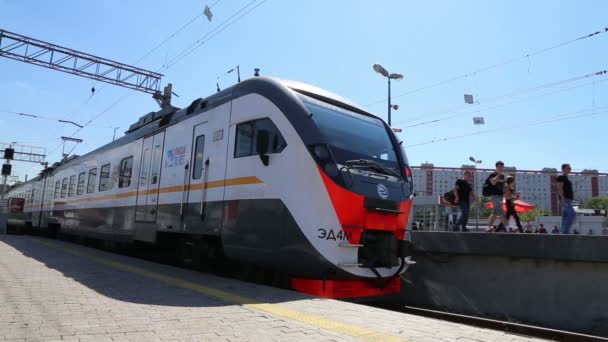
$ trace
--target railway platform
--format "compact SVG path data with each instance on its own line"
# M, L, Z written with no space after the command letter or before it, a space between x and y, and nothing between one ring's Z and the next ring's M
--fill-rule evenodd
M340 301L316 298L298 293L230 279L128 257L61 241L34 237L0 235L0 341L273 341L413 341L436 342L509 341L542 341L538 339Z

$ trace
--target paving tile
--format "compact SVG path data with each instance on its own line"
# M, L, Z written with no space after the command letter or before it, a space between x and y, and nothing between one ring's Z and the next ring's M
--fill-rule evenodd
M24 236L0 236L0 336L0 341L130 341L227 341L232 342L265 341L333 341L340 342L382 340L392 337L405 341L436 342L512 341L541 341L520 336L339 301L315 298L293 292L233 280L126 257L64 242ZM251 303L237 304L226 298L215 297L182 286L183 282L220 290L251 299ZM134 273L113 265L125 265L180 281L169 283L146 275ZM348 327L340 331L337 322ZM271 308L257 303L270 303Z

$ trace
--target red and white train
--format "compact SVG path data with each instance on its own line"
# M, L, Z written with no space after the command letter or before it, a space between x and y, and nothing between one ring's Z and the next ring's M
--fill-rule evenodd
M171 108L145 115L130 127L125 136L85 155L55 164L33 179L10 190L8 197L25 198L25 214L10 217L11 225L126 243L137 241L156 243L165 238L176 237L195 250L216 246L230 259L246 261L288 275L293 289L315 295L338 298L382 295L400 291L400 275L410 263L410 248L405 236L413 195L411 171L401 143L384 121L334 94L306 84L255 76L207 98L199 98L183 109Z

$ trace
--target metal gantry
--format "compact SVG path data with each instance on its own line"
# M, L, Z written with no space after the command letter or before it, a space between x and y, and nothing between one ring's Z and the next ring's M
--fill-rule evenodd
M4 195L7 189L7 182L11 174L11 167L10 160L39 163L44 164L45 154L46 150L40 147L24 145L18 145L15 143L0 143L0 158L4 158L5 162L2 166L2 186L0 190L0 199L4 198Z
M37 163L41 163L45 161L46 154L46 149L42 147L35 146L23 145L12 143L4 143L0 142L0 159L4 154L5 149L10 148L14 150L14 154L11 160Z
M162 74L139 68L53 44L0 29L0 57L5 57L84 77L152 94L160 94L161 78Z

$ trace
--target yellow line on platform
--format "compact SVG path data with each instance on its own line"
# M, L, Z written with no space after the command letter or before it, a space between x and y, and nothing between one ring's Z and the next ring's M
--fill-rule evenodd
M311 314L287 308L274 304L264 303L245 297L221 290L201 285L197 283L169 276L164 275L137 267L113 261L68 247L62 246L56 243L39 240L38 241L47 246L73 255L87 258L97 263L159 281L175 286L188 289L229 302L256 309L282 317L308 324L320 328L342 333L369 341L396 342L411 342L410 340L396 336L376 331L366 328L325 318L319 315Z

